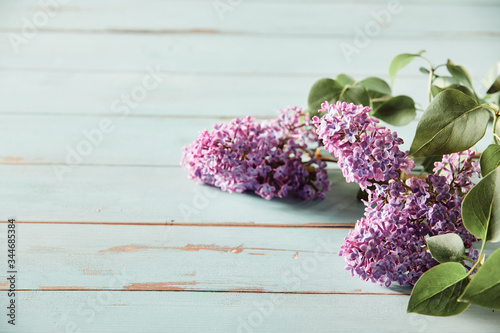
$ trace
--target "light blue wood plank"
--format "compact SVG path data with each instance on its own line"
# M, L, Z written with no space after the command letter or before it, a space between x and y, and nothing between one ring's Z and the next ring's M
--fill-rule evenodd
M228 121L228 119L212 118L155 118L80 116L67 117L60 115L26 115L0 115L0 128L6 137L16 138L14 146L9 140L0 141L0 164L46 164L111 165L156 166L179 166L183 148L199 137L199 132L205 129L212 130L213 125ZM417 126L417 121L403 127L387 126L397 133L405 142L402 146L403 151L409 149ZM477 146L481 152L493 141L490 129ZM101 131L99 125L104 120L108 120L114 127L107 133ZM61 175L65 175L65 169L58 166ZM329 163L329 168L337 168L336 163Z
M130 116L136 117L149 116L216 116L233 117L250 115L260 117L275 117L275 110L291 105L306 106L309 89L320 76L310 75L226 75L186 73L184 74L168 74L163 82L156 89L149 91L148 96L135 107L130 108ZM29 70L0 70L0 113L47 114L81 114L116 115L113 102L122 100L122 94L130 94L133 89L142 82L145 73L131 72L100 73L75 71ZM423 105L427 105L427 77L414 68L413 75L399 77L394 88L394 94L407 94ZM483 73L472 73L479 75L474 81L478 87ZM360 80L373 74L366 73L356 78ZM26 91L30 91L30 98L26 98ZM337 72L324 75L337 76ZM387 67L384 74L389 73Z
M7 137L17 137L15 146L4 140L0 145L0 160L4 163L70 163L93 164L97 163L112 164L172 166L179 166L182 154L182 148L198 137L198 133L206 128L210 130L214 124L223 122L225 120L212 118L198 119L141 118L129 117L123 118L118 116L106 117L75 117L53 116L23 115L25 116L0 116L0 125ZM112 125L112 130L108 133L101 131L100 123L104 119L108 119Z
M17 289L29 290L80 289L138 290L175 290L281 292L352 293L379 293L410 292L407 288L388 289L353 277L346 271L343 259L336 254L348 233L348 229L302 228L210 227L147 226L121 225L34 224L18 223L17 228L18 241L17 254L19 277ZM1 263L2 272L7 272L6 262ZM0 273L1 280L5 281L5 273ZM0 289L9 289L2 284Z
M497 312L473 306L462 315L444 318L418 316L414 314L405 314L408 296L315 295L280 295L264 294L160 292L60 292L18 292L18 316L15 330L8 326L5 320L0 321L0 329L9 332L38 332L42 333L67 332L271 332L434 332L467 331L498 332L500 317ZM7 298L3 297L1 301L3 307Z
M296 1L280 2L262 2L250 1L230 3L227 7L218 6L212 1L122 1L118 0L102 2L97 0L90 1L74 0L70 4L62 5L60 11L41 28L53 30L116 31L160 32L190 31L195 30L241 33L312 35L355 35L354 27L364 28L366 23L370 21L383 20L381 34L383 38L396 36L417 37L433 35L455 37L469 34L484 35L500 31L500 27L497 23L498 3L492 2L485 6L454 2L452 7L447 1L424 2L420 1L401 1L391 14L388 10L388 1L366 2L349 2L345 1L317 2ZM15 2L11 1L0 4L0 10L6 13L0 22L0 29L21 29L24 22L19 18L24 17L30 18L40 10L37 1L29 1ZM391 17L373 16L372 12L378 13L382 11L389 13ZM467 20L457 20L456 17L467 17Z
M369 73L373 75L386 74L390 61L396 54L426 49L430 58L439 63L450 57L457 63L465 66L473 73L485 73L497 61L500 45L496 36L474 36L464 37L459 40L443 40L439 38L409 39L395 40L375 39L348 62L340 47L341 42L352 43L351 38L328 38L255 36L250 35L190 34L157 35L153 34L127 34L111 35L107 34L51 33L40 33L21 48L17 55L12 48L5 32L0 37L0 61L2 68L71 69L77 71L140 71L144 73L149 65L167 72L226 73L240 74L251 73L278 74L308 74L320 76L341 72L346 72L355 75ZM479 62L476 50L489 49L482 54Z
M326 224L353 223L363 212L363 204L356 200L357 184L346 184L339 171L335 170L329 171L333 190L328 192L326 200L307 202L292 198L267 201L255 195L249 194L231 194L212 187L199 185L188 179L185 172L179 167L104 167L82 166L73 168L71 173L64 174L60 183L51 165L0 165L0 171L5 175L4 184L0 189L0 195L3 199L0 204L0 219L5 221L12 216L25 221L60 221L133 222L227 223L302 224L315 223Z
M0 115L0 128L6 137L16 138L14 146L11 141L0 140L0 163L15 164L33 163L38 164L64 164L69 163L92 164L133 165L158 166L179 166L182 154L182 148L198 138L199 132L205 129L212 130L213 125L228 121L228 119L208 118L156 118L77 116L71 117L35 115ZM405 127L390 127L398 132L405 141L404 149L409 149L417 123L415 122ZM113 127L108 133L101 131L100 124L103 119L109 120ZM330 163L332 168L337 166ZM274 116L279 115L276 111Z
M19 241L16 248L19 276L17 289L28 290L83 290L87 289L126 290L215 291L232 291L315 293L409 293L410 289L396 284L387 288L353 277L344 269L345 264L338 252L348 233L347 228L292 228L176 226L63 224L53 223L44 224L18 223L16 228ZM0 264L0 280L5 281L8 269L6 260ZM486 253L491 254L499 245L489 244ZM0 291L8 289L6 282L0 282ZM1 233L0 241L5 242L6 235ZM6 224L0 223L0 228L6 228Z

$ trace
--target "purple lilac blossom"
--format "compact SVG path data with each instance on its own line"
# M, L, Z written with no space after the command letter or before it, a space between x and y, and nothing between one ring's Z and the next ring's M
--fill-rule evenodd
M474 152L468 151L444 156L441 162L436 162L433 173L424 178L410 177L405 180L400 179L402 171L408 176L415 164L406 152L400 151L398 146L404 142L397 135L382 127L377 126L378 122L368 115L372 108L339 102L332 105L325 102L320 111L328 111L321 119L317 117L313 118L313 123L317 128L317 134L329 151L339 159L339 165L346 179L358 183L369 195L365 205L365 216L359 220L346 238L339 253L347 264L346 269L363 280L369 280L385 286L390 286L392 282L413 285L424 272L437 264L426 247L426 237L453 232L461 236L470 258L477 261L478 251L473 249L471 244L478 240L466 230L461 219L461 209L462 197L473 185L471 177L475 172L479 177L479 167L472 159Z
M330 187L330 183L327 178L326 163L316 158L309 156L307 149L310 144L318 144L318 139L312 128L309 117L301 108L289 107L280 111L279 117L273 120L257 122L254 118L248 117L234 119L228 123L216 124L211 132L205 130L200 133L199 138L184 149L181 164L189 173L189 177L219 188L224 191L233 192L240 192L251 191L268 200L277 197L281 198L293 194L305 200L323 199Z
M336 104L323 103L319 112L328 112L320 118L313 117L312 122L317 128L319 139L323 141L324 147L338 159L338 164L347 182L356 182L364 190L375 182L381 182L398 177L401 171L409 174L414 165L413 160L408 157L408 153L400 151L399 147L404 141L385 127L376 126L379 122L368 115L372 108L338 101Z
M462 161L452 166L453 173L448 173L451 164L437 163L433 173L424 178L412 177L405 180L392 179L385 185L380 185L374 190L368 189L370 199L366 201L365 216L357 222L354 230L350 231L339 253L345 260L347 270L365 280L369 280L388 287L392 282L397 282L401 285L408 284L413 285L424 272L438 264L426 248L426 237L453 232L461 236L470 258L477 261L478 252L471 246L477 239L465 229L461 217L462 195L472 187L471 175L478 172L478 165L470 159L474 154L468 151L444 156L443 161Z

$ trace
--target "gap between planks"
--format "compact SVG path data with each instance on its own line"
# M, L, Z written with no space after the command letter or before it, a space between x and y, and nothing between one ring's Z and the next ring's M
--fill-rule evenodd
M88 225L116 225L139 226L166 226L189 227L232 227L255 228L318 228L341 229L350 229L354 227L356 223L317 223L295 224L267 224L248 222L244 222L240 223L236 222L210 223L190 222L102 222L80 221L16 221L15 224L65 224ZM0 223L6 224L10 222L3 219Z

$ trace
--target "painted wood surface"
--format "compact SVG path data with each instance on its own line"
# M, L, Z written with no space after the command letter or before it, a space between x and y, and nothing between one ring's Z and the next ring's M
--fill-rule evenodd
M10 141L0 141L0 164L68 164L170 166L179 166L182 155L182 149L196 139L202 130L213 130L213 125L231 121L225 118L189 118L167 118L131 117L127 115L105 116L75 116L71 117L40 115L26 115L0 115L0 127L6 137L16 138L16 145L12 145ZM388 126L399 134L405 141L404 149L409 149L416 127L416 122L404 127ZM101 127L101 121L109 122L109 126ZM279 114L274 111L274 118Z
M203 227L118 225L31 224L19 223L17 233L20 239L18 259L23 268L18 288L24 290L77 290L98 289L120 290L225 291L315 293L375 293L382 294L410 290L397 287L392 290L351 278L347 279L350 275L344 268L343 259L337 255L348 229L311 228L306 230L302 228L271 228L249 227ZM337 279L331 275L337 271Z
M387 21L381 29L384 36L427 37L434 35L450 37L459 37L473 34L477 36L500 33L500 27L497 23L496 12L500 5L493 1L478 1L481 6L462 1L400 1L396 2L384 1L357 2L341 1L330 2L324 1L307 2L303 1L235 1L233 6L225 7L211 1L175 1L172 7L173 1L108 1L104 4L97 0L90 1L74 0L66 5L44 7L41 11L54 16L43 28L49 30L81 30L85 32L145 32L166 33L200 31L210 33L236 33L316 35L342 36L351 33L344 28L359 26L362 30L368 21L377 20ZM32 17L40 11L35 1L19 3L11 1L2 3L0 9L12 12L0 22L0 29L22 29L23 23L18 17ZM427 17L427 24L422 26L420 21L423 16ZM459 20L455 18L469 16L468 20ZM119 6L121 15L114 15ZM351 15L337 15L337 13L351 13ZM148 15L137 15L145 12ZM429 10L430 3L434 6ZM314 20L306 19L313 16ZM391 15L387 19L384 15Z
M18 54L12 51L7 32L0 33L0 49L4 50L1 55L2 68L19 69L53 69L79 71L139 71L145 74L148 67L170 73L186 72L230 74L236 75L247 74L290 74L301 75L305 74L322 76L326 73L348 72L352 75L386 75L389 64L394 55L407 52L417 52L425 48L430 58L437 58L436 62L446 61L442 58L453 54L454 61L465 66L473 73L486 73L497 60L499 47L497 36L467 36L460 39L446 39L446 52L443 52L443 40L430 38L424 40L402 39L397 41L379 38L348 60L339 46L341 42L352 43L352 38L334 39L326 37L316 38L298 36L284 37L272 36L192 33L188 34L113 34L57 33L39 32L36 37L20 47ZM477 61L478 55L476 50L487 49L488 52L481 53L481 61Z
M472 306L464 315L445 318L419 316L412 314L401 313L401 309L406 309L408 296L340 295L272 294L209 292L115 292L91 291L53 291L33 292L19 292L20 303L24 305L24 311L20 316L20 331L48 333L59 332L102 332L104 326L111 332L249 332L366 332L448 332L455 327L459 330L469 331L498 332L500 317L489 310Z
M16 288L22 290L109 290L136 291L153 290L176 291L263 292L337 294L372 294L409 293L410 289L396 284L388 288L350 278L350 273L344 270L344 263L338 252L348 233L349 228L321 228L309 227L303 228L248 226L233 227L223 226L127 225L32 223L17 223L17 234L22 240L17 248L19 261L23 267L22 272L23 276ZM495 247L489 244L486 253L490 254ZM8 289L7 284L1 283L0 291ZM6 263L2 263L2 271L7 271ZM1 281L8 277L0 276Z
M119 166L81 166L73 168L71 172L63 175L60 183L52 165L1 165L0 170L9 176L0 189L1 200L1 220L5 220L15 212L17 220L32 221L89 222L160 223L210 223L309 224L334 225L347 223L351 225L362 214L364 207L355 197L358 190L357 185L345 183L340 172L333 170L329 174L335 190L328 192L326 200L306 202L302 200L290 198L268 201L251 194L230 194L211 187L199 185L188 179L184 171L178 167L170 168ZM20 194L25 199L19 200Z
M130 108L127 117L238 117L250 115L257 117L274 117L276 110L291 105L307 107L307 98L310 88L316 80L322 77L335 77L336 73L326 71L319 75L275 75L255 74L233 75L192 73L165 73L165 79L155 89L148 91L147 97L135 106ZM0 97L2 104L1 114L77 115L121 115L119 107L124 106L123 96L142 84L146 71L130 72L108 72L32 69L20 70L0 69ZM428 77L418 72L415 66L396 80L393 90L395 95L405 94L410 95L424 108L427 104L426 86ZM479 89L483 72L472 79ZM388 81L388 66L380 69ZM360 80L373 74L365 73L356 78ZM30 98L26 98L26 91L31 91Z
M349 229L363 213L364 205L356 200L357 186L345 183L338 169L328 171L334 187L323 202L305 202L295 199L266 201L254 195L230 194L191 182L178 164L182 147L194 139L199 131L221 121L237 116L274 117L275 110L289 105L306 106L308 90L315 80L347 72L359 79L371 76L387 77L389 62L397 53L425 50L436 65L449 57L470 70L478 91L482 92L481 79L500 54L499 2L495 0L463 1L401 1L402 11L381 27L358 52L346 57L341 45L354 45L358 31L363 31L376 13L387 9L389 1L356 1L246 0L219 17L212 0L119 1L71 0L57 8L34 1L0 1L0 172L3 176L0 191L0 245L5 244L7 218L18 219L18 325L14 328L0 319L0 332L316 332L349 331L418 332L460 330L498 331L500 320L497 312L473 306L463 315L450 318L435 318L405 314L409 288L385 288L350 277L337 253ZM399 73L393 93L412 95L422 108L426 108L425 77L417 69L424 63L415 62ZM116 127L78 163L65 166L69 147L75 149L103 119L110 119ZM150 80L147 68L154 70L158 83L140 102L124 109L124 99ZM46 24L39 25L35 33L26 38L23 25L35 17L50 16ZM0 307L6 308L5 261L0 258ZM409 144L415 128L414 124L397 130ZM13 34L28 39L16 49L11 43Z
M123 325L128 320L111 321L110 317L131 316L123 312L122 306L134 308L136 318L145 318L142 327L154 330L161 324L164 330L172 331L202 328L212 314L204 307L213 302L218 311L235 311L223 319L219 315L217 331L237 331L242 322L250 324L250 330L267 331L267 325L284 330L288 327L283 316L292 315L295 320L289 323L298 331L303 331L301 317L312 308L318 313L308 315L307 325L314 331L328 330L333 319L337 322L335 329L344 330L344 326L362 330L369 326L382 328L384 324L371 316L394 318L384 331L398 331L406 325L405 331L433 331L450 324L472 325L487 332L493 332L500 319L489 310L474 306L457 321L452 318L431 318L405 314L394 315L399 307L404 309L407 299L408 288L397 287L388 289L347 277L348 273L342 270L342 260L336 253L347 229L307 229L275 228L266 230L266 238L259 227L188 227L30 224L18 223L18 237L23 240L18 249L23 276L18 285L18 306L23 310L18 319L20 328L32 330L36 322L39 332L66 332L76 326L83 332L95 332L104 326L109 331L134 331L137 326ZM166 306L175 309L176 320L160 321L151 319L141 306L155 304L153 312ZM198 316L187 324L181 309L185 306ZM268 315L255 314L264 303L267 307ZM300 296L307 305L300 308L295 296ZM356 319L356 314L367 316L369 321ZM6 286L1 284L0 292L5 292Z

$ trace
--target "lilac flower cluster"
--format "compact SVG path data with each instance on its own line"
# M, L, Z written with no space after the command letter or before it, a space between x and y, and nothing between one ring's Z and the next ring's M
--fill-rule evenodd
M233 119L232 122L215 125L212 132L204 131L200 133L199 138L184 149L181 164L189 173L189 177L217 187L224 191L233 192L239 192L252 191L266 199L277 197L281 198L293 193L304 200L323 199L326 191L330 189L330 183L327 179L326 163L316 158L309 156L307 149L310 144L318 142L318 138L312 129L309 117L302 109L295 107L290 107L280 111L279 117L273 120L259 122L250 117Z
M408 174L414 166L413 160L408 157L408 153L400 151L399 146L404 141L385 127L377 127L378 121L372 118L368 114L372 109L368 107L358 106L339 101L335 104L323 103L319 112L328 111L322 118L314 117L312 121L317 128L317 134L323 142L326 149L338 159L338 164L348 182L357 182L363 190L372 185L373 181L380 182L399 177L401 170Z
M478 252L472 248L472 242L478 240L466 230L461 219L461 209L462 195L472 187L471 175L479 171L478 165L471 160L475 153L470 151L444 156L442 162L436 163L433 173L424 178L410 177L405 180L401 178L403 171L407 176L414 166L413 160L408 157L408 153L400 151L399 147L403 142L397 135L382 127L377 127L378 122L367 115L371 108L338 102L334 105L323 103L321 111L329 111L320 119L315 117L312 122L317 128L317 133L327 149L339 159L339 165L347 180L357 182L369 195L365 210L365 216L358 221L341 247L339 254L344 257L347 270L365 280L369 280L387 286L394 282L413 285L424 272L437 264L426 247L425 237L452 232L459 234L463 240L469 257L473 260L477 259Z
M402 285L407 284L414 285L421 275L437 263L426 249L425 237L454 232L461 236L470 258L477 261L478 252L472 248L472 243L478 240L466 230L461 219L462 194L471 188L471 174L478 171L476 163L470 160L474 153L466 152L462 154L445 155L443 164L436 163L434 173L425 178L411 177L405 181L393 179L386 185L376 185L374 190L368 190L370 199L366 202L365 217L358 221L341 247L340 255L344 257L348 270L362 279L388 286L394 281ZM449 168L454 171L443 175L439 174ZM455 161L462 161L458 164L448 163Z

